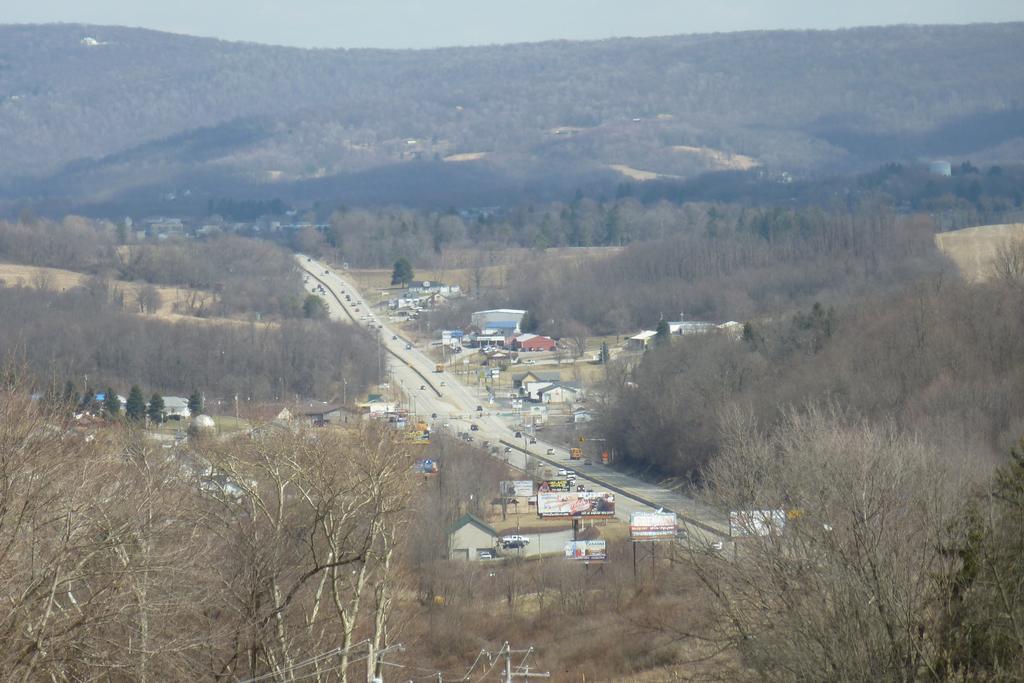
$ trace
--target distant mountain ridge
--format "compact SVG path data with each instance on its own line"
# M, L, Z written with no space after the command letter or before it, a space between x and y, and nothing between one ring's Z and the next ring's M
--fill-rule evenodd
M483 160L451 162L483 166L510 191L543 181L545 173L611 180L617 177L612 165L683 178L712 169L719 152L742 154L768 167L800 173L857 169L894 157L974 156L980 160L1019 159L1024 141L1024 23L955 26L906 26L828 31L777 31L424 50L309 50L222 41L127 28L77 25L0 25L0 196L43 196L68 201L99 201L137 191L175 190L199 177L228 191L261 191L276 184L332 186L326 181L426 161L432 175L443 157L487 152ZM372 201L389 201L388 193L377 192ZM680 153L689 149L711 149L709 154ZM402 201L400 187L390 201Z

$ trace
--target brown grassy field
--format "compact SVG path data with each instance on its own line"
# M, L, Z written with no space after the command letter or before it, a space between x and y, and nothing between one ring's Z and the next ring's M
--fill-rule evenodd
M755 158L740 154L736 154L705 147L699 147L678 145L671 147L673 151L700 157L709 162L717 170L748 170L760 165L759 161Z
M504 288L507 282L515 276L514 270L521 264L539 259L564 260L606 258L620 251L622 247L563 247L538 250L522 248L509 248L496 251L473 249L448 249L441 255L437 267L415 268L416 281L438 281L450 284L458 284L466 293L475 290L477 275L486 288ZM375 268L371 269L351 269L347 272L355 281L356 286L366 295L390 288L391 268Z
M951 258L960 270L964 278L969 281L980 281L992 276L991 266L998 247L1010 240L1024 239L1024 223L979 226L934 235L937 247Z
M21 286L54 291L62 291L84 285L91 276L80 272L54 268L29 266L20 264L0 263L0 281L6 286ZM241 322L225 318L198 318L176 312L176 305L184 303L189 296L197 293L201 301L213 296L209 292L176 287L156 286L161 302L159 307L153 316L164 320L214 323L219 324ZM137 310L135 303L137 293L145 283L125 282L109 279L108 284L111 289L120 289L125 293L128 310Z

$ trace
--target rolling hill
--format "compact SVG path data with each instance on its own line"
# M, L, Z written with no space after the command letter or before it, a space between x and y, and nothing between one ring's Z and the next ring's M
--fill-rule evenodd
M882 160L957 157L990 163L1018 159L1024 146L1024 71L1024 23L957 26L908 26L830 31L777 31L422 50L310 50L228 42L127 28L75 25L0 25L0 198L64 206L177 196L186 188L198 207L206 196L290 196L361 203L471 203L479 191L482 203L539 192L568 192L588 183L612 187L623 178L611 167L628 167L658 177L688 177L722 168L724 159L802 174L861 170ZM474 157L440 170L443 158Z

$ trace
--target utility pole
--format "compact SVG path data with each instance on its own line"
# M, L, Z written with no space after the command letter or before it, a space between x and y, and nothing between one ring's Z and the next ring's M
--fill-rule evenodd
M529 667L524 665L527 658L532 654L533 646L525 650L512 650L507 641L502 648L503 652L499 651L499 656L504 652L505 660L504 683L513 683L513 680L519 678L523 679L536 678L550 678L550 672L531 672ZM524 654L523 662L513 670L511 662L511 655L514 653L520 653Z

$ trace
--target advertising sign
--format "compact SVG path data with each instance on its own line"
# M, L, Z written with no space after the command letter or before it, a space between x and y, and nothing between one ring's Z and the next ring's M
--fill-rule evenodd
M602 539L590 540L570 541L564 544L564 555L566 559L574 560L595 561L603 561L607 560L607 556L606 541Z
M649 512L644 511L630 513L630 536L635 540L655 540L667 538L674 538L677 534L678 522L676 512Z
M552 480L546 480L541 482L538 488L539 492L566 492L570 490L569 482L565 479L554 479Z
M438 474L439 468L438 462L430 459L420 459L415 462L414 466L414 470L417 474L430 475Z
M538 494L538 514L542 517L609 517L614 516L615 508L614 494L607 492L543 492Z
M533 484L532 480L511 480L511 481L501 481L501 493L505 496L528 497L533 495Z
M764 536L782 533L786 522L786 514L784 510L749 510L745 511L730 511L730 536L737 537Z

